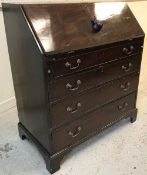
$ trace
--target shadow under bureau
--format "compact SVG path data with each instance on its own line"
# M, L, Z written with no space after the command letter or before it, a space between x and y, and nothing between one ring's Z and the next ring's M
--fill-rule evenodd
M19 120L18 126L20 137L23 139L28 138L32 140L42 153L46 163L47 169L52 173L56 172L60 167L60 162L65 155L76 146L98 133L118 122L129 117L131 122L135 121L137 116L136 101L144 38L144 34L137 21L128 7L125 3L114 3L114 12L110 13L105 11L106 5L97 3L92 3L88 4L42 4L38 5L24 4L21 5L3 4L3 10L9 54L17 104ZM93 16L102 23L102 28L97 32L92 31L90 17Z

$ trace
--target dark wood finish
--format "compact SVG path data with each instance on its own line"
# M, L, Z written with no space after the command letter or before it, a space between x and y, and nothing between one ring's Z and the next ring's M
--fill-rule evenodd
M22 5L2 4L3 8L4 20L13 79L17 104L19 120L18 128L20 137L23 140L27 138L33 141L41 152L45 160L47 169L52 173L56 172L60 167L60 162L64 156L76 146L93 136L123 119L129 118L132 123L136 121L137 116L136 101L137 94L142 53L143 48L144 34L142 30L127 5L121 4L113 9L120 9L119 13L115 13L105 16L108 13L98 13L101 11L105 12L103 4L93 3L87 4L55 4L33 5L28 4ZM87 11L89 11L91 16L95 15L103 25L102 29L96 33L92 32L90 20Z
M54 54L61 52L70 52L75 50L84 49L90 47L94 47L124 40L129 40L133 38L137 38L143 35L143 30L137 25L137 22L127 5L123 4L124 5L119 5L114 8L114 12L108 16L104 12L106 7L98 3L91 3L89 4L64 4L34 5L23 5L24 10L31 24L33 29L35 32L38 39L41 44L45 54ZM96 16L96 18L102 20L103 26L102 30L98 33L92 33L90 20L87 14L87 7L92 14ZM119 8L120 11L117 15L115 12L115 8ZM101 9L101 13L101 19L99 15Z
M17 105L18 110L18 114L20 122L31 132L33 136L37 138L40 143L49 151L51 151L49 130L50 124L48 114L49 110L48 109L48 100L47 95L48 97L47 86L47 81L45 78L44 65L43 61L43 57L39 50L37 45L27 23L22 10L19 5L13 5L3 4L4 21L6 28L9 56L10 54L10 60L12 73Z
M107 127L107 125L109 125L119 118L121 118L125 116L129 111L134 109L135 107L135 105L136 93L134 93L121 99L111 103L99 109L87 114L87 116L81 120L77 120L64 127L58 128L57 130L53 131L53 144L54 152L57 152L68 146L69 146L76 142L85 137L96 130Z
M106 83L99 87L92 89L90 92L81 94L77 97L76 94L74 97L68 98L59 102L51 104L50 110L52 118L52 124L53 128L59 127L61 125L67 123L65 122L70 122L81 116L83 116L83 114L93 110L94 109L103 105L106 103L113 101L130 93L137 90L138 84L138 73L135 73L119 79Z
M129 42L126 44L116 47L112 48L108 48L104 50L100 50L92 52L88 52L87 54L78 55L78 56L67 57L63 59L54 60L50 61L50 59L47 59L47 63L49 67L50 73L53 76L60 76L64 75L69 74L83 70L103 64L111 61L120 59L127 56L133 55L142 51L142 42L138 40L137 41ZM130 50L131 46L133 48L131 52ZM126 50L127 49L129 50Z
M64 152L57 155L55 154L52 156L40 143L21 123L18 123L18 127L19 135L22 140L28 139L32 141L35 144L42 155L46 163L46 167L51 174L55 172L60 169L60 162L63 158L64 156L69 150L64 151Z
M102 132L106 129L116 124L122 120L122 118L118 118L118 119L109 125L106 126L106 128L102 128L99 130L97 130L90 135L69 146L62 150L57 154L55 154L51 156L50 154L36 139L21 123L18 123L19 135L22 140L27 139L31 140L37 147L42 154L43 157L46 163L46 167L51 174L54 173L60 169L60 162L66 154L70 151L76 146L84 142L94 135ZM135 109L131 111L125 116L123 116L123 119L130 118L130 119L131 124L133 119L135 121L137 117L137 109Z
M135 55L137 56L132 56L122 60L109 63L102 65L96 69L94 69L90 71L85 71L81 73L77 74L75 74L72 76L64 77L60 79L55 79L49 83L49 88L51 93L49 95L50 100L52 101L56 101L72 95L74 95L83 91L88 90L92 88L100 85L104 83L121 77L129 74L133 72L139 72L140 69L141 55ZM69 83L72 87L70 88L66 87ZM81 83L79 84L78 85L78 81L79 79Z

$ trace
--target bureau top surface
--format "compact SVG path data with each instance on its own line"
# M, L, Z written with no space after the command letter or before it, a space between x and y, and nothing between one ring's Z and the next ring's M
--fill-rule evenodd
M25 13L32 27L44 53L47 55L57 54L58 53L69 52L82 49L89 48L112 43L131 39L139 37L144 35L143 31L127 5L122 2L117 3L101 3L67 4L26 4L22 6ZM95 15L96 19L101 21L103 25L102 29L97 33L92 32L91 21Z

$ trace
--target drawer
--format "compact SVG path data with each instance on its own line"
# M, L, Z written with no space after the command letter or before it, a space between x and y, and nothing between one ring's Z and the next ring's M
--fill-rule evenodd
M53 128L58 127L63 124L67 122L71 121L77 118L85 113L94 109L111 101L115 100L132 92L136 90L137 90L138 84L139 75L135 72L134 74L112 81L101 86L88 91L88 93L79 95L80 96L75 96L71 98L66 99L66 100L51 104L50 110L52 118L52 124Z
M91 52L84 54L79 55L56 60L53 59L52 61L47 60L48 68L53 76L59 76L69 74L83 70L89 68L96 66L103 63L110 62L113 60L115 60L128 56L138 53L142 51L142 47L141 49L142 44L139 42L129 42L127 44L103 50L99 50Z
M61 150L68 146L69 146L77 142L86 137L97 130L100 131L104 128L121 119L121 118L125 118L128 113L132 110L135 109L136 93L134 93L132 94L127 96L116 101L106 105L101 108L90 113L81 120L77 120L64 127L58 128L58 130L54 130L52 133L53 141L53 146L54 152L60 151Z
M108 63L102 66L98 69L95 69L91 71L75 74L75 75L57 79L51 82L49 82L50 100L53 101L54 101L65 98L65 97L73 95L81 92L88 89L92 88L109 81L118 78L116 77L121 77L136 71L138 72L140 68L141 56L137 56L139 55L135 56L132 56L126 59L124 59L120 61L116 61L112 63Z

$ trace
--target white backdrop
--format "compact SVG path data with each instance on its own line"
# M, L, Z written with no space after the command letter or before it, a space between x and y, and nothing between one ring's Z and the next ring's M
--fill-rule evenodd
M15 102L15 97L13 88L13 84L12 79L10 66L9 62L9 58L7 48L5 32L4 28L2 12L0 10L0 113L11 108L16 105ZM133 12L141 25L145 32L146 34L147 32L147 17L146 19L147 13L146 11L147 7L147 1L139 2L132 2L128 3ZM37 0L0 0L0 2L9 2L14 3L12 2L19 3L48 3L71 2L94 2L89 0L86 0L88 1L82 0L78 1L78 0ZM99 2L99 0L96 1ZM100 0L102 1L104 0Z

